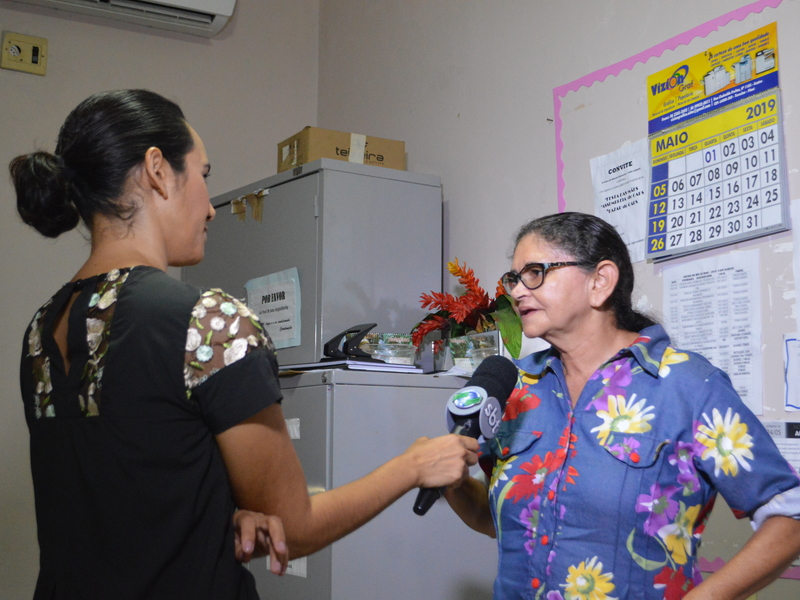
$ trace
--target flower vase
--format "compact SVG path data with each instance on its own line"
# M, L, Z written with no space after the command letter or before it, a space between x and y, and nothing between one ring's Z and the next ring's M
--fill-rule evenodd
M448 347L452 356L453 365L464 371L467 375L471 375L480 363L487 357L492 355L503 354L503 342L499 331L494 330L480 333L472 333L452 338L448 342Z

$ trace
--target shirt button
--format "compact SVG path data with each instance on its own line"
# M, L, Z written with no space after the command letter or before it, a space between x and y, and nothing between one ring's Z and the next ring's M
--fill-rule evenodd
M504 456L508 455L510 450L509 449L508 447L504 447L502 450L502 455Z
M541 583L541 581L537 578L533 578L531 582L531 584L534 589L538 589L540 587Z
M541 539L541 543L546 546L549 542L549 538L547 535L543 535Z
M639 453L633 452L630 454L630 458L633 463L638 463L640 462L640 458L638 454Z
M548 500L551 500L551 502L554 498L555 494L553 490L549 490L547 496Z

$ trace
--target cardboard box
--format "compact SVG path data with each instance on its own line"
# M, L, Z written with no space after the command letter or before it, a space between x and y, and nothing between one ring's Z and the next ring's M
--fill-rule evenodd
M392 140L307 126L303 130L278 144L278 158L277 169L278 173L321 158L335 159L357 163L386 167L405 171L405 142Z

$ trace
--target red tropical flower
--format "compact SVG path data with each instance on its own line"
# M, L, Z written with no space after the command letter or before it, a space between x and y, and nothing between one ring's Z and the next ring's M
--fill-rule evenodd
M459 335L470 331L481 332L495 329L494 321L489 315L498 309L497 299L506 293L498 283L496 298L492 299L481 287L479 279L475 277L473 270L466 267L466 263L462 266L456 257L455 261L447 263L448 271L458 278L458 282L465 287L466 292L458 297L448 293L432 292L428 294L424 293L420 295L422 308L433 311L412 330L412 343L419 345L427 333L441 329L453 329L453 324L460 325L463 332L455 332Z
M529 392L527 388L515 388L508 400L502 419L503 421L507 421L515 419L522 413L537 408L541 401L539 397Z
M427 334L437 330L447 329L449 325L446 318L436 315L429 315L426 319L419 323L412 332L412 344L418 347Z
M566 458L569 450L573 450L572 456L575 456L574 444L577 440L577 436L573 433L571 433L570 427L566 426L559 439L559 444L560 448L555 452L560 461L559 465L562 464Z
M512 498L514 503L521 499L525 499L533 495L537 495L543 488L547 474L553 471L553 456L551 452L547 452L543 461L538 455L534 456L530 462L520 465L520 469L526 473L516 475L511 479L516 484L508 491L508 498Z
M567 483L575 484L574 478L580 475L578 472L573 466L568 466L567 470L566 479ZM566 484L563 489L566 490Z
M654 587L659 588L665 588L663 600L680 600L690 590L694 587L693 581L687 578L681 570L676 571L666 566L654 577Z

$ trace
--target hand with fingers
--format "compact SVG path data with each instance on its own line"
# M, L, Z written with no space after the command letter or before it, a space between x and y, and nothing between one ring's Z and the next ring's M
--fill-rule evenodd
M278 516L263 515L262 513L239 509L233 514L233 521L235 529L235 555L239 561L246 563L255 558L270 555L271 572L282 576L286 571L289 555L282 522Z

